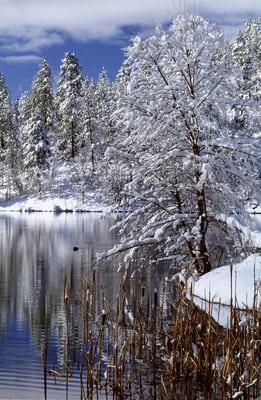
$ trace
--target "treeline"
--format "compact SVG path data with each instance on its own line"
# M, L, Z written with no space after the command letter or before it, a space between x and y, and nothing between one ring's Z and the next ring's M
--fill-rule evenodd
M102 71L97 82L85 78L75 54L71 53L66 53L60 68L60 78L54 91L51 69L46 59L42 61L37 74L33 81L31 93L25 92L13 105L3 74L0 75L0 151L1 179L2 187L6 188L7 196L16 194L37 195L48 192L55 192L66 195L67 192L80 193L96 188L103 182L105 174L103 160L106 147L113 142L115 135L115 129L112 115L116 108L116 101L115 86L109 80L105 71Z

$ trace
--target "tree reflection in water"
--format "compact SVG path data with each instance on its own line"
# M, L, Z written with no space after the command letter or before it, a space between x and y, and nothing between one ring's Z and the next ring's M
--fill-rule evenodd
M9 356L0 358L0 382L6 396L11 396L14 389L8 379L17 377L17 391L19 387L19 380L23 379L27 386L26 379L23 375L28 376L28 387L22 389L30 391L31 382L37 386L40 379L38 368L40 364L44 367L45 393L47 381L52 382L55 378L47 376L47 370L52 369L70 375L69 371L77 366L82 339L81 328L80 302L83 279L92 262L96 252L112 246L117 237L108 231L115 218L100 218L99 214L77 215L57 215L45 214L1 214L0 220L0 356L4 347L9 349ZM40 359L34 372L30 366L30 353L24 345L19 347L19 341L26 331L30 337L30 347L37 347L33 352L33 357L39 355ZM11 343L8 339L10 329L15 337L15 343ZM25 362L18 368L14 367L18 359L23 358ZM58 384L61 379L57 374L56 380ZM73 251L74 246L79 247L79 251ZM114 290L109 284L107 290ZM32 365L36 361L32 359Z
M116 298L121 289L120 275L114 267L103 262L94 271L95 257L96 253L112 247L118 239L115 233L109 232L117 217L101 218L99 214L63 214L58 216L41 212L40 214L0 214L0 288L1 292L0 305L0 374L1 395L8 398L32 399L39 396L72 399L82 397L87 394L88 373L87 360L90 367L100 356L102 361L99 365L99 373L104 373L104 358L110 349L111 344L108 335L101 340L100 333L100 320L106 300L107 307L116 312L117 306ZM152 294L155 286L159 287L160 281L157 275L149 271L138 277L149 288ZM86 282L91 281L92 290L91 309L86 310ZM137 301L139 294L139 286L133 285L130 301Z

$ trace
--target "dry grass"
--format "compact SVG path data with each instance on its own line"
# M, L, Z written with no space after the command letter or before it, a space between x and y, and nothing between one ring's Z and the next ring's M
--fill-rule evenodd
M247 310L247 324L242 324L242 312L230 306L230 327L222 327L212 318L212 307L210 303L207 313L201 310L190 300L184 296L184 287L170 283L165 293L151 292L142 279L132 279L129 270L123 273L118 287L115 305L111 307L102 292L94 270L86 279L83 289L81 302L83 342L81 353L80 369L81 399L189 399L228 399L235 398L247 400L255 399L261 394L261 317L256 295L253 310Z

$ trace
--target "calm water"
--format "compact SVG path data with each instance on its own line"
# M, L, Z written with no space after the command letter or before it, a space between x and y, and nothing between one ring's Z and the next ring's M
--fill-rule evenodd
M79 376L78 365L81 340L80 294L84 277L93 262L94 254L112 246L116 239L109 230L113 219L102 219L96 214L81 215L23 214L0 214L0 399L44 399L44 360L46 360L46 350L48 345L47 368L62 371L66 362L74 372L69 381L69 399L79 398ZM48 399L64 399L66 390L65 378L48 376L47 381ZM110 299L113 295L113 284L116 274L101 270L101 285ZM70 292L70 310L66 309L64 299L65 286ZM80 247L78 251L73 250L74 246Z
M45 398L46 390L48 399L81 399L79 364L84 335L81 306L83 283L86 276L92 277L95 254L112 247L118 240L117 236L109 231L116 217L102 218L100 214L66 214L56 215L45 213L21 214L0 214L0 400L5 399L40 400ZM96 268L96 305L101 305L104 294L110 306L114 304L119 288L119 274L115 265L107 262ZM154 288L161 290L162 272L155 272L152 267L145 275L146 285L153 296ZM72 374L67 387L65 377L53 377L48 374L49 369L64 372L67 364ZM65 300L65 291L70 296L69 307ZM74 251L76 245L78 250Z

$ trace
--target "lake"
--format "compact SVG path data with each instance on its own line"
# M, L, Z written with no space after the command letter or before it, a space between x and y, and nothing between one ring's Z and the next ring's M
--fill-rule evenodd
M97 214L66 214L56 215L46 213L42 214L0 214L0 379L0 399L40 399L44 397L44 350L48 347L47 369L63 370L65 361L65 352L73 372L69 382L69 399L79 398L79 373L77 366L81 341L81 319L78 306L84 277L94 260L95 253L111 247L116 239L109 229L113 222L112 218L102 218ZM65 379L47 376L48 398L65 398ZM104 287L108 292L113 289L113 274L107 272ZM70 290L71 303L69 312L65 310L64 290Z
M79 365L80 359L80 352L83 345L83 327L81 309L81 299L84 279L92 270L96 252L101 252L113 246L118 241L117 236L109 231L116 217L101 218L101 214L66 214L32 213L28 214L4 213L0 215L0 382L0 399L45 399L77 399L81 398ZM95 296L100 300L104 294L109 304L113 304L118 290L119 281L117 269L105 263L95 272L99 290ZM152 291L160 284L157 274L148 273L147 278ZM63 376L49 376L50 369L64 374L66 364L73 375L68 380ZM69 307L65 300L67 295L70 299Z
M132 325L133 312L142 336L146 330L149 338L153 327L155 300L155 288L157 305L158 325L165 323L173 311L173 297L170 293L167 277L169 267L162 265L158 268L151 266L140 270L143 261L139 259L139 270L136 274L132 271L128 280L123 285L122 276L118 271L120 262L106 261L95 267L95 254L110 248L120 239L110 230L118 216L104 217L97 213L80 214L74 213L56 215L51 213L1 213L0 218L0 399L15 400L68 399L73 400L87 398L81 387L81 367L84 353L85 380L87 371L86 359L89 347L97 352L101 345L100 354L92 354L92 361L99 356L101 361L93 368L105 376L104 363L111 364L106 357L114 352L112 343L123 342L123 347L127 337L133 334L139 343L135 328L132 332L128 327ZM125 337L119 337L112 322L108 321L107 336L105 335L101 324L104 307L116 309L117 297L124 290L124 303L121 311L128 320L126 329L121 330L122 322L119 314L110 316L118 321L119 332L125 332ZM134 370L137 378L147 379L147 372L142 370L140 366L146 358L146 354L139 354L139 344L135 350ZM92 303L96 309L87 312L82 306L87 301L82 295L91 289L91 280L95 280ZM255 237L260 239L260 215L253 222L252 230L256 232ZM87 333L85 316L88 314L92 320L92 337ZM152 398L152 385L144 381L147 391L146 398ZM185 399L184 393L176 393L176 399ZM141 296L146 287L146 302ZM111 398L109 393L108 397L99 396L100 399ZM126 358L126 368L131 359ZM148 369L151 361L147 359ZM89 342L86 347L86 336Z

